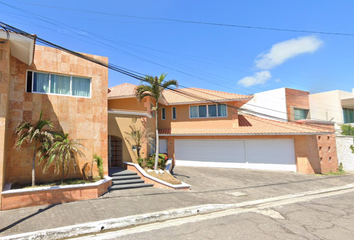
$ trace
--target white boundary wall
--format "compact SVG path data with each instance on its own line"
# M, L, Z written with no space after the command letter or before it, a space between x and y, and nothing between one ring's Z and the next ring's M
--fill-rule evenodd
M353 141L353 137L349 136L336 136L336 144L337 150L338 164L342 163L343 165L343 169L346 171L353 171L354 169L354 154L351 152L350 145L354 144Z

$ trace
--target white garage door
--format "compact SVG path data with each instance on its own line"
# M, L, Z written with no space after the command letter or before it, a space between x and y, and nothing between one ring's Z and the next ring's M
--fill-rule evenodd
M294 150L294 144L293 139L269 139L255 140L247 139L243 140L227 139L192 139L179 139L175 141L175 149L176 165L183 166L194 166L217 167L244 168L273 170L296 171L295 155Z

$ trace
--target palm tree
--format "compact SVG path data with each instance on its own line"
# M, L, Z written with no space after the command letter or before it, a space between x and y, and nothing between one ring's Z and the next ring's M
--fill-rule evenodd
M150 76L146 76L145 79L141 82L145 82L149 84L147 85L146 85L142 83L136 89L136 97L140 102L146 97L150 97L154 99L155 99L156 105L154 109L152 109L156 111L155 121L156 131L155 160L155 164L154 169L157 170L158 162L159 145L158 126L158 101L164 90L164 89L168 88L173 85L177 87L178 86L178 82L176 80L172 80L164 81L166 74L161 74L160 77L155 76L155 77Z
M126 139L130 144L129 140L133 141L134 144L132 145L136 146L137 154L138 159L140 156L140 152L143 142L146 141L150 147L151 146L153 145L151 144L153 141L152 134L149 129L144 127L145 128L140 127L139 129L136 125L130 125L131 132L126 132L127 136Z
M41 157L40 162L44 161L43 171L47 171L50 166L54 164L54 173L58 175L61 170L62 174L62 181L64 181L64 177L65 173L68 173L70 163L72 162L74 166L74 173L76 173L77 159L78 156L84 157L86 158L82 151L78 148L84 148L84 146L76 140L68 138L69 134L65 134L62 130L58 132L53 132L54 142L46 153L41 152Z
M32 163L32 186L36 185L35 184L35 160L36 152L37 152L39 148L37 147L42 143L51 139L52 137L50 132L49 131L45 131L44 128L52 128L53 126L52 122L50 120L46 120L42 119L42 113L41 111L40 116L40 117L38 121L35 125L29 122L20 122L16 128L16 132L17 138L15 143L15 147L20 148L23 143L26 142L31 144L34 149Z

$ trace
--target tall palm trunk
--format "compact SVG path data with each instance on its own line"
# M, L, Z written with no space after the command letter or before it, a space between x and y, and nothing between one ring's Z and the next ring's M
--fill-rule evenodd
M155 152L155 161L154 170L157 170L158 165L159 153L159 143L158 126L158 99L156 99L156 112L155 116L156 116L155 122L156 132L156 143L155 147L156 145Z
M63 158L62 167L62 178L61 182L63 183L64 181L64 177L65 167L65 163ZM91 168L92 170L92 167Z
M32 163L32 186L35 186L35 160L37 145L37 141L39 140L36 140L35 143L33 156Z

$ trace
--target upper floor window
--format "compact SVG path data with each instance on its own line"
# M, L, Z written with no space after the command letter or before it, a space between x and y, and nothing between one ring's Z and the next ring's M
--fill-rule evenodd
M204 105L194 106L190 106L190 118L196 118L215 117L226 117L227 115L227 105L225 104L216 104L214 105Z
M296 120L307 119L309 114L309 110L307 109L294 108L294 120Z
M91 79L89 78L78 77L63 75L36 72L28 71L27 74L27 92L42 93L53 94L74 96L85 97L91 97Z
M351 109L343 108L343 113L344 123L354 123L354 109Z
M172 107L172 119L176 120L175 119L177 118L176 113L176 107Z
M166 110L167 109L163 108L161 110L161 119L164 120L166 119Z

